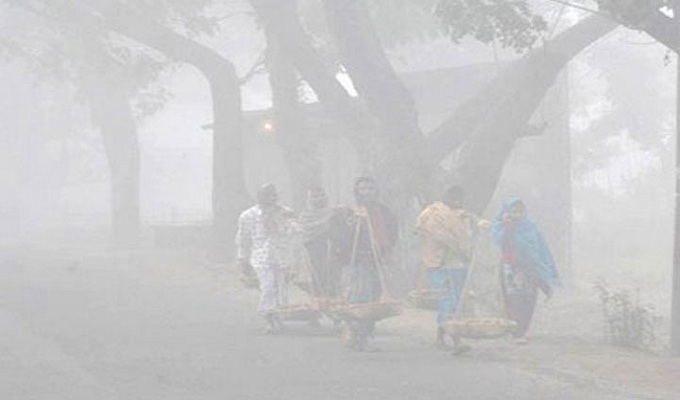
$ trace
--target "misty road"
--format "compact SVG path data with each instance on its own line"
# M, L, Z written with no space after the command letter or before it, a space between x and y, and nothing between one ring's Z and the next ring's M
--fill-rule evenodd
M379 353L354 353L347 350L328 326L315 329L302 324L289 324L289 333L279 336L261 335L262 324L254 314L255 292L240 288L234 275L221 268L200 266L188 267L173 257L133 259L127 256L108 258L92 257L78 261L60 260L41 264L34 255L33 259L7 260L2 263L0 314L1 358L0 398L17 400L30 399L366 399L607 399L636 398L554 373L538 371L491 354L481 357L474 352L457 358L435 351L431 346L400 335L378 331Z

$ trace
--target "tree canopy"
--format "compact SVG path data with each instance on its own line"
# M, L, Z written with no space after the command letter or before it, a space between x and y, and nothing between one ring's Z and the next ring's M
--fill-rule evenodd
M469 36L483 43L497 43L503 47L511 48L518 52L523 52L533 47L542 36L548 26L544 17L534 12L529 1L496 0L438 0L434 12L441 20L449 37L456 42Z

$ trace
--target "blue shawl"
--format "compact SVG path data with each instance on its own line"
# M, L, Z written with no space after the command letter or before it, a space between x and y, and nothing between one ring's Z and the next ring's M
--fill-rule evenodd
M529 261L534 271L545 284L552 286L558 286L560 282L553 257L543 236L537 225L525 217L522 221L516 221L512 233L513 235L512 242L517 250L523 258ZM500 212L494 221L491 232L494 241L501 247L504 242L504 228L503 217L506 212L514 205L522 201L518 198L510 198L503 206Z

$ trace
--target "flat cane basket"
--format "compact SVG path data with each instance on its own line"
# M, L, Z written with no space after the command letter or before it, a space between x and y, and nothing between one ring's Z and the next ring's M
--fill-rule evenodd
M335 314L344 317L353 319L378 321L387 318L401 314L403 306L401 302L376 302L372 303L363 303L347 304L333 310Z
M313 305L321 312L332 312L346 304L343 300L337 297L313 297L311 300Z
M514 332L517 326L517 322L504 318L454 318L447 321L444 326L445 331L453 336L465 338L486 339L499 338Z
M320 310L314 304L297 304L295 305L291 305L281 306L271 311L271 314L288 321L303 321L318 320L321 316Z

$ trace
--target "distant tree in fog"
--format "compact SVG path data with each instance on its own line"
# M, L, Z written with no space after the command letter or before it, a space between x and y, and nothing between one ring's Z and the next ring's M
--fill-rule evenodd
M59 9L50 9L37 2L27 2L14 3L14 9L6 6L6 11L15 17L11 32L3 32L5 47L13 59L26 66L41 80L51 80L72 86L89 107L92 121L99 129L108 161L111 181L111 214L113 239L116 245L126 246L137 242L139 233L139 149L137 143L136 119L153 113L163 103L163 92L151 84L164 66L163 61L144 52L121 39L101 30L98 26L84 23L74 23Z
M112 185L114 232L118 232L117 226L125 226L126 233L115 236L135 239L139 223L139 188L138 153L134 120L123 114L132 91L127 88L130 79L149 81L158 73L160 63L153 64L149 74L132 63L135 53L148 54L149 47L163 54L162 61L168 60L192 64L206 76L212 90L214 110L213 209L215 217L216 234L222 242L232 229L239 211L245 203L247 196L243 182L241 140L241 105L238 79L233 66L228 60L191 37L216 32L218 19L207 16L204 9L211 1L164 0L140 2L125 2L110 0L83 2L65 0L59 1L28 0L20 1L4 0L9 5L19 7L42 19L44 32L51 33L37 38L29 38L27 43L54 44L46 46L49 51L43 55L50 61L57 60L57 71L66 70L88 90L95 120L108 125L102 128L112 173ZM144 102L141 110L150 112L161 103ZM76 61L82 63L86 68L71 68ZM58 53L65 49L78 54Z

